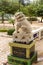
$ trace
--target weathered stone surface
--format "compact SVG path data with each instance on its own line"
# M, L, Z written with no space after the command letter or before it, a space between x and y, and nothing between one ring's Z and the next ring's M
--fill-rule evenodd
M33 41L32 33L32 29L31 25L27 19L26 19L24 14L21 12L17 12L15 15L15 32L13 34L13 41L17 41L29 43L32 39Z

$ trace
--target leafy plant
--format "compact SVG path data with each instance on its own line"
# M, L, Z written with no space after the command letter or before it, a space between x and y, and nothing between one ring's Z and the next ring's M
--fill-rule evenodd
M30 17L26 19L29 21L37 21L37 18L35 17Z
M9 29L7 32L8 35L12 35L15 30L16 29Z
M14 19L10 19L9 22L10 23L12 23L14 27Z
M7 29L0 29L0 32L7 32L9 30Z

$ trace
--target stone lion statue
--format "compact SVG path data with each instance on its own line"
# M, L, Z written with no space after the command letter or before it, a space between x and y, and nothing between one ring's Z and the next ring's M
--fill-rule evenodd
M16 41L14 40L19 41L26 42L27 43L32 40L32 29L31 25L27 19L26 19L25 15L21 12L17 12L16 14L15 12L15 32L13 34L13 40Z

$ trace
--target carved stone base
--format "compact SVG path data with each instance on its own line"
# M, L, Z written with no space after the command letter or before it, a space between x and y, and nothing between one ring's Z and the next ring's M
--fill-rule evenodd
M22 33L18 33L14 32L13 35L13 42L18 42L27 43L27 44L31 41L33 40L32 36L28 35L30 34Z

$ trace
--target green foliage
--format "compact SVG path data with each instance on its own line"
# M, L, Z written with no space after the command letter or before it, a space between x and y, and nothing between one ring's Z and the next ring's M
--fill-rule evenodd
M4 16L5 12L3 10L1 13L0 11L1 18L2 16L2 23L4 23Z
M43 0L39 0L39 4L43 5Z
M2 28L4 29L0 29L0 32L7 32L8 35L12 35L15 30L16 29L8 29Z
M19 9L19 7L18 3L13 3L8 7L7 12L7 13L12 14L16 14L14 13L18 11L17 10Z
M37 6L36 6L32 4L28 6L28 11L30 18L32 16L36 16L36 10Z
M33 3L32 3L26 6L23 6L20 2L20 11L21 11L27 16L31 16L29 17L34 16L43 16L43 4L40 3L43 3L43 1L41 0L39 0L39 3L38 0L35 4ZM0 12L1 12L3 16L2 16L3 18L5 13L6 15L6 13L11 14L15 14L15 12L19 11L19 3L13 2L15 1L10 2L7 0L1 0L0 5ZM4 14L2 13L3 11L4 13Z
M0 7L0 11L2 11L6 12L8 7L9 7L10 4L9 3L7 0L1 0Z
M21 11L27 16L31 16L29 17L33 16L37 16L36 15L37 6L32 4L31 5L25 6L21 6L20 11Z
M9 30L7 29L0 29L0 32L7 32Z
M10 2L9 2L6 0L2 0L0 3L0 12L3 11L6 13L13 14L19 9L19 7L18 3Z
M27 17L28 15L28 10L27 6L23 6L20 8L20 12L21 10Z
M37 16L41 16L42 18L43 14L43 5L39 5L37 8Z
M7 0L1 0L0 5L0 15L2 18L2 23L4 23L4 15L7 14L14 14L19 8L19 7L18 3L10 2ZM13 22L12 23L13 25Z
M2 23L4 23L4 15L6 12L9 5L9 2L6 0L1 0L0 5L0 15L2 18Z
M26 19L29 21L37 21L37 18L35 17L30 17Z
M9 22L10 23L12 23L14 27L14 19L10 19Z
M9 29L7 32L8 35L12 35L15 30L16 29Z

